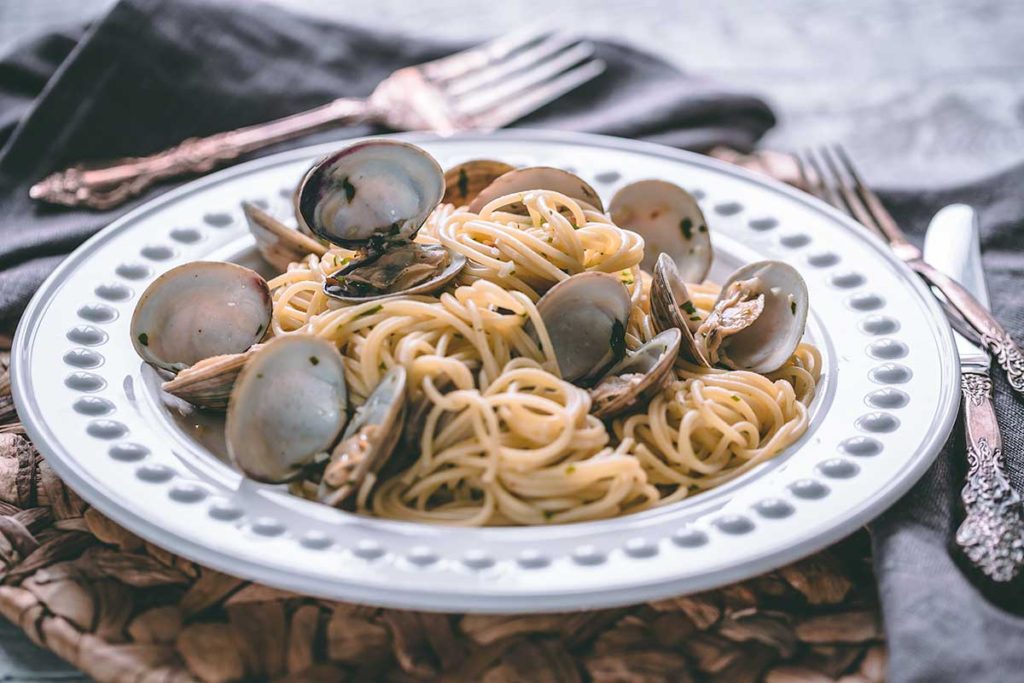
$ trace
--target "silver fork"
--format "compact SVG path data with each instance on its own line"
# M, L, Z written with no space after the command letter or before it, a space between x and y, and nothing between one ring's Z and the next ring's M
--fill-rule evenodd
M77 165L46 177L29 189L32 199L68 206L83 206L100 210L113 208L160 181L179 176L205 173L246 153L326 127L361 122L376 122L398 131L427 130L447 135L461 130L492 130L504 127L598 76L606 68L603 61L593 58L594 45L561 34L526 29L437 60L397 70L380 83L367 99L341 98L311 110L261 124L204 137L188 139L174 147L149 156L130 158L100 165Z
M1006 330L974 296L956 281L924 261L921 251L910 242L874 192L868 188L843 148L839 144L814 150L809 149L796 156L801 179L810 192L848 214L886 241L898 257L927 282L941 292L949 304L976 335L981 344L1003 369L1012 388L1019 393L1024 394L1024 355Z

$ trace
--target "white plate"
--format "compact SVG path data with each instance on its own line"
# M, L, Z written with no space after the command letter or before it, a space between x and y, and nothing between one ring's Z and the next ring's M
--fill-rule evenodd
M456 529L359 517L290 496L281 490L244 480L216 454L222 449L217 425L183 418L161 398L158 380L132 350L127 328L136 299L152 279L174 265L197 259L257 260L239 206L240 200L262 200L273 212L288 213L291 191L311 161L339 145L301 149L232 168L172 191L115 222L68 257L40 289L22 319L14 347L13 382L18 411L35 444L65 481L110 518L158 545L216 569L278 587L330 598L405 608L460 611L548 611L616 605L707 589L767 571L829 545L885 510L925 471L951 428L957 411L959 369L948 326L926 287L881 244L836 211L794 190L704 157L657 146L595 136L513 131L445 139L408 135L445 165L480 156L574 169L607 198L622 183L646 177L669 179L697 193L709 220L716 248L715 278L757 257L782 259L800 269L810 289L809 333L824 353L825 372L806 435L783 455L723 487L678 504L609 521L531 528Z

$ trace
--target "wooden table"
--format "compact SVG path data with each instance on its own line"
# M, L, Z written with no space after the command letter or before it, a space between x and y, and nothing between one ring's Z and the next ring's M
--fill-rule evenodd
M892 186L937 186L967 181L1024 160L1024 8L1018 0L936 0L862 0L857 2L805 0L765 3L755 0L735 0L725 3L667 0L589 1L507 0L489 5L489 29L497 33L538 17L552 26L576 27L583 34L638 44L687 69L764 94L778 111L781 125L768 136L766 145L789 150L811 143L841 141L851 149L874 183ZM477 37L480 16L466 10L466 0L376 0L372 3L332 3L325 0L275 0L298 11L398 30L417 31L428 25L441 36L468 39ZM35 0L30 3L0 3L0 51L7 51L17 40L75 21L84 21L101 13L112 0ZM16 628L0 618L0 681L86 681L56 657L30 643Z

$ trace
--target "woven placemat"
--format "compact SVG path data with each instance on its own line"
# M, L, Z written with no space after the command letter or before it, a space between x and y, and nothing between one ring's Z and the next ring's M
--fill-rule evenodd
M6 378L7 354L0 354L0 612L35 641L101 682L277 680L284 681L406 681L663 682L878 683L884 680L886 660L866 532L861 531L826 551L772 573L714 591L624 608L560 614L497 616L424 613L377 608L311 598L251 583L202 567L137 538L88 506L51 471L18 424Z

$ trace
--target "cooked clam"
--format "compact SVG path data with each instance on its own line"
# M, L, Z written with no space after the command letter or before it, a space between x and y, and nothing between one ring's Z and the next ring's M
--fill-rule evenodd
M316 456L329 450L345 425L347 417L347 392L343 363L337 348L329 342L312 336L296 334L275 338L253 354L237 378L229 400L225 432L229 456L239 469L251 478L268 483L281 483L296 477Z
M305 175L300 184L297 200L299 221L320 238L341 246L357 249L367 246L370 242L405 241L411 240L444 195L444 174L435 159L417 146L392 140L372 140L353 144L318 161Z
M712 311L699 327L695 335L697 346L703 356L711 363L721 363L729 368L764 373L772 372L782 366L794 352L804 333L808 308L808 295L805 281L792 266L778 261L761 261L749 264L736 271L723 286Z
M679 329L681 334L680 354L688 360L702 366L709 365L699 351L693 336L701 321L684 282L680 277L674 260L665 252L658 256L652 278L650 293L650 309L655 329L659 332L669 329Z
M221 262L192 262L173 268L151 283L139 300L130 323L133 346L143 359L157 367L176 372L207 358L243 352L266 336L272 314L272 302L266 281L254 271L236 264Z
M333 506L344 506L368 476L375 476L390 458L401 435L406 407L406 371L400 364L391 369L382 379L363 405L358 408L341 440L333 450L322 476L318 496L320 501Z
M444 174L445 186L445 192L441 202L459 207L466 206L472 202L481 191L505 173L514 170L514 166L503 162L485 159L475 159L458 164L448 169Z
M626 288L616 276L600 272L590 271L571 276L552 287L537 303L537 309L544 323L563 379L572 382L585 382L599 376L607 368L625 356L625 332L632 304ZM530 331L536 339L536 330Z
M477 213L487 204L497 198L514 193L532 190L545 190L556 191L597 210L603 212L603 204L598 194L586 181L567 171L551 167L542 167L538 166L512 170L499 177L481 191L469 205L469 210ZM525 213L525 207L520 203L514 203L501 210L513 213Z
M664 331L614 365L590 392L592 402L591 413L602 419L607 419L623 412L643 405L665 386L672 376L672 367L679 353L680 341L683 334L679 329L672 328Z
M393 245L381 253L373 253L352 262L326 279L324 289L329 296L350 303L357 303L399 295L429 294L443 288L457 276L466 263L465 256L438 244L422 244L414 242Z
M659 180L642 180L625 186L618 191L610 202L609 212L615 224L640 234L645 240L645 255L640 267L651 273L659 254L666 253L675 261L679 275L686 282L702 282L709 272L713 254L707 223L696 200L690 193L674 184Z
M227 408L232 389L242 369L251 357L263 345L257 344L242 353L221 355L201 360L189 367L182 370L173 378L163 384L162 389L166 392L176 396L200 408L211 410L223 410Z
M243 202L242 206L249 228L255 239L257 247L264 259L279 271L284 271L290 263L300 261L309 254L323 256L328 250L322 243L288 226L249 202Z

